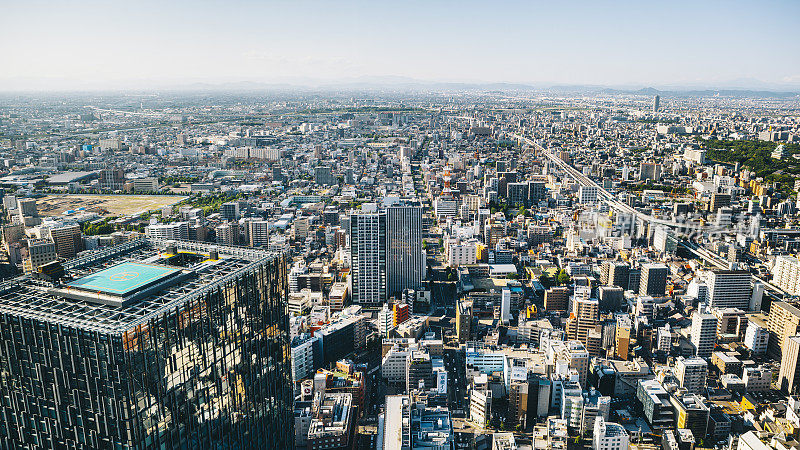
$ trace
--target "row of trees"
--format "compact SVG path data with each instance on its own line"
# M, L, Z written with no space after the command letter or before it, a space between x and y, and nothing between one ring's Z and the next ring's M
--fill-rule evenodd
M560 269L555 277L550 277L545 271L539 278L539 280L544 287L549 288L555 286L569 285L571 279L570 275L566 273L564 269Z
M113 225L108 222L114 218L110 217L106 217L101 221L93 222L89 221L81 223L81 228L83 235L88 236L101 235L105 235L110 234L115 231Z

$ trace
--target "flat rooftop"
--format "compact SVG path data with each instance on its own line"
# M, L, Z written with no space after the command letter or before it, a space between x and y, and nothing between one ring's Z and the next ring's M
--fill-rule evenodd
M126 296L152 284L165 280L181 272L180 268L151 264L125 262L110 268L93 273L66 284L67 286L84 290Z
M256 249L207 243L143 238L92 252L63 264L66 274L63 284L56 286L25 275L0 283L0 314L110 334L121 334L133 327L204 294L214 287L239 278L244 273L255 270L259 266L280 257L279 254ZM199 257L176 263L166 249L168 245L175 245L180 252L196 253ZM218 252L218 258L213 260L207 257L211 250Z

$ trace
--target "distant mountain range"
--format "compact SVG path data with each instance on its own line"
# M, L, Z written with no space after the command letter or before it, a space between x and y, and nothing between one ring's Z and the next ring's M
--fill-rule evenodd
M430 81L398 76L365 76L347 79L327 80L300 77L284 78L269 82L243 80L221 82L190 79L112 81L99 83L52 78L0 80L0 92L31 92L152 91L191 92L228 92L235 93L281 91L286 92L315 92L334 91L343 92L374 91L392 93L406 92L411 93L445 93L469 91L479 93L511 93L515 92L542 93L554 95L563 94L579 94L588 95L616 94L673 97L723 96L792 98L800 95L800 83L769 83L753 79L738 79L713 85L696 83L659 86L655 87L629 84L617 86L549 83L471 82L452 82Z

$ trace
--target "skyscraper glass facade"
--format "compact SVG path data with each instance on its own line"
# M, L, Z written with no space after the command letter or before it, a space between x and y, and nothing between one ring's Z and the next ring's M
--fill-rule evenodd
M229 255L221 248L219 259L180 263L193 277L124 308L59 297L40 282L24 277L0 286L0 440L5 448L109 448L132 449L178 448L283 449L293 446L292 393L288 340L287 286L285 262L283 256L234 248ZM146 241L96 261L83 262L70 269L75 276L96 272L125 257L168 265L170 261L160 260L153 242ZM195 245L186 251L204 252L204 248Z

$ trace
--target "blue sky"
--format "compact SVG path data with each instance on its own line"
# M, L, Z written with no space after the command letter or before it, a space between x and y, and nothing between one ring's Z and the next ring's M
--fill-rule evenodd
M362 77L399 76L431 81L673 86L749 84L800 85L800 43L797 20L800 15L800 1L596 1L557 2L521 1L255 1L68 1L53 2L0 0L0 90L39 86L62 87L111 86L239 81L284 82L336 81Z

